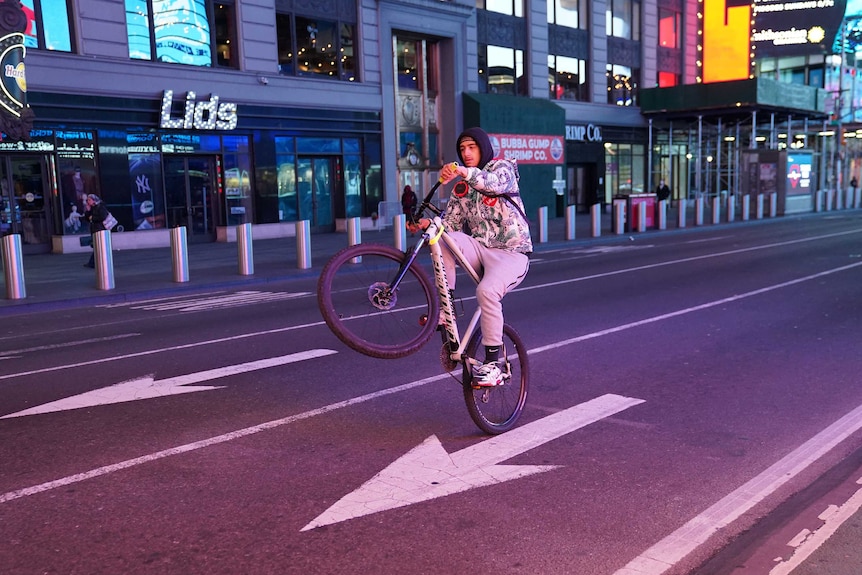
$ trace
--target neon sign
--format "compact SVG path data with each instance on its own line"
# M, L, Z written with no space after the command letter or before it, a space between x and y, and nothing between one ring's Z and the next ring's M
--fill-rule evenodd
M173 90L165 90L163 95L161 108L160 127L167 129L229 130L235 129L237 124L237 107L236 103L221 102L218 95L212 93L208 101L196 102L196 93L192 91L187 92L184 109L182 117L172 117Z

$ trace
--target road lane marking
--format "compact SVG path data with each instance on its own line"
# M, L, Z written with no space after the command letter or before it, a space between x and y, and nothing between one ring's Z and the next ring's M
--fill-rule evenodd
M797 547L789 559L779 563L770 571L769 575L790 575L794 569L803 563L833 535L846 521L854 516L862 507L862 488L854 494L842 505L830 510L828 516L821 515L820 519L824 519L824 524L813 532L805 530L797 543L792 542L787 545ZM862 477L856 483L862 485Z
M331 404L301 413L230 432L221 435L190 443L94 469L37 485L0 494L0 504L119 471L175 455L186 453L238 439L278 427L329 413L334 411L419 387L431 383L450 378L450 373L444 373L391 388L378 391Z
M7 356L17 356L26 353L45 351L77 346L101 342L134 337L139 337L141 333L128 333L126 334L120 334L109 336L72 341L18 349L0 351L0 360L10 358Z
M173 395L220 389L225 386L193 386L192 384L293 363L337 353L333 350L323 349L314 349L301 352L178 376L156 381L153 375L134 379L44 404L0 417L3 419L55 412L162 397Z
M625 324L564 340L530 350L529 353L536 353L562 347L611 334L692 313L719 306L766 293L801 283L817 279L836 273L862 266L862 261L803 277L713 301Z
M447 453L437 437L433 436L391 464L360 487L342 498L300 531L304 531L391 509L397 508L477 488L556 469L560 465L500 465L500 463L571 432L644 402L645 400L607 394L524 425L451 454Z
M640 326L728 303L808 281L862 266L862 262L847 265L759 289L653 317L566 340L531 350L531 353L537 353ZM91 360L75 363L15 373L0 375L0 380L51 372L120 360L229 342L325 325L324 320L290 326L185 344ZM624 269L601 274L522 288L513 291L529 290L558 285L622 273ZM652 266L644 266L630 269L632 271Z
M859 406L795 449L786 456L690 520L684 525L634 559L622 569L616 571L613 575L660 575L673 566L719 531L737 519L847 438L862 428L862 406Z

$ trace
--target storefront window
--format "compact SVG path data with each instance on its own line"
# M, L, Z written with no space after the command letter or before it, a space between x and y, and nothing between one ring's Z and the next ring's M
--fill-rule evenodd
M86 209L86 198L88 194L99 194L95 155L95 133L87 130L56 131L57 168L60 178L62 204L62 216L64 220L64 232L72 234L89 233L87 226L79 219Z
M360 217L362 213L361 184L361 160L359 155L344 155L345 210L347 218L356 217Z
M605 201L609 203L615 196L627 196L633 194L648 193L652 190L645 188L645 154L643 145L635 144L621 144L605 143L606 185L605 189L606 195Z
M547 13L548 23L585 30L587 29L587 17L588 13L587 0L548 0L547 5Z
M232 226L252 222L251 175L251 158L249 153L248 138L243 136L225 136L223 140L224 189L226 224Z
M22 0L21 5L27 17L28 21L25 31L25 47L67 52L72 51L72 40L69 15L70 11L67 0Z
M523 0L476 0L476 8L518 17L523 17Z
M607 79L608 103L620 106L636 106L638 103L637 98L639 79L639 69L613 64L608 64L606 73Z
M129 166L129 183L131 199L133 230L157 229L166 227L165 204L164 192L162 184L162 156L159 152L159 142L157 134L149 133L131 133L127 135Z
M478 68L480 84L480 92L498 94L527 95L524 73L523 51L515 49L490 45L479 45L479 56Z
M125 0L130 58L200 66L211 66L238 67L238 60L233 47L236 43L235 7L231 1L197 0Z
M609 0L607 5L606 18L606 32L608 36L627 39L636 41L640 41L640 30L641 4L639 0Z
M295 147L293 138L275 137L277 181L278 213L278 221L297 221L298 211L296 181L296 157L294 153Z
M574 58L548 55L550 99L567 100L588 101L589 97L586 67L586 61Z
M358 80L355 62L355 24L326 19L305 17L279 11L276 17L279 73L283 75L319 76L348 81Z

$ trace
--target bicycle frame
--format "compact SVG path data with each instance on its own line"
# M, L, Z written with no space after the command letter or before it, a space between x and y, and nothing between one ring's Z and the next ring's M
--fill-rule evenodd
M412 250L408 254L397 276L390 285L391 290L396 290L406 271L416 258L424 245L428 244L431 255L433 273L440 303L440 308L444 317L444 326L451 350L450 357L453 361L463 361L465 349L479 322L481 315L481 309L477 307L462 337L458 328L454 305L449 289L443 259L441 240L450 251L457 263L477 285L480 280L478 273L466 260L462 252L444 229L440 215L434 217ZM437 318L428 318L428 321L437 321Z

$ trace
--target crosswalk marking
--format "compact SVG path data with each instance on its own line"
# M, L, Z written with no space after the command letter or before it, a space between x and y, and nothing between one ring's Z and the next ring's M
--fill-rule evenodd
M244 290L230 293L221 292L192 296L184 296L118 304L111 304L103 307L127 307L135 310L192 312L231 308L248 305L293 299L308 296L311 292L273 292L250 290Z

